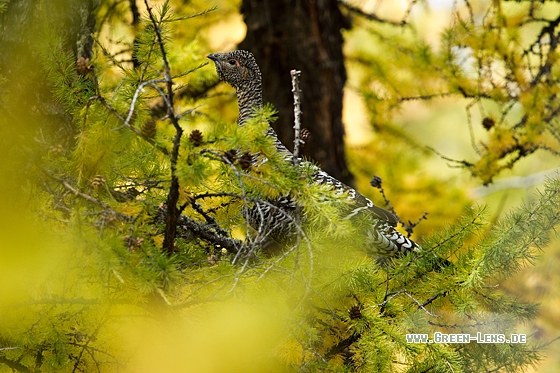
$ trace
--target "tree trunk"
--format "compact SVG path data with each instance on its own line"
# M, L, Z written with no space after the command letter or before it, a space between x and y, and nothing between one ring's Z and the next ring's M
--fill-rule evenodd
M344 146L344 129L342 121L342 110L343 90L346 79L342 48L343 44L341 29L349 27L349 23L341 13L335 0L243 0L241 9L247 28L247 36L238 48L250 50L255 56L263 74L263 97L265 102L270 102L279 110L279 118L273 125L283 143L293 150L293 126L294 120L290 73L292 69L301 70L300 87L302 91L302 126L310 131L311 135L307 140L302 153L320 164L323 169L336 178L348 184L352 184L353 178L346 165Z

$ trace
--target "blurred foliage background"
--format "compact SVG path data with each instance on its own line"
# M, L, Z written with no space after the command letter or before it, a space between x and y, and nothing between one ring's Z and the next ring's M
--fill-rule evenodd
M311 250L297 259L281 256L275 264L241 272L225 264L229 260L219 247L189 236L177 242L174 255L166 255L157 209L164 205L175 129L166 122L167 107L156 86L140 83L160 79L162 60L145 4L140 1L89 0L83 2L63 1L0 0L0 148L2 152L0 194L0 280L0 371L286 371L286 364L313 371L312 354L333 355L327 369L344 372L350 331L384 326L370 309L360 309L371 324L362 324L342 312L330 320L319 310L311 317L301 305L308 296L317 304L350 309L357 306L347 290L366 304L383 298L383 288L367 293L358 285L383 280L384 272L372 270L373 262L356 253L336 259ZM413 238L419 242L437 242L437 234L459 223L471 208L486 206L486 224L457 241L457 247L447 249L455 260L469 244L484 246L483 237L515 207L547 200L534 192L542 189L545 177L557 177L559 143L558 50L560 5L553 1L364 1L334 1L350 26L342 30L344 60L347 76L343 97L344 151L352 184L381 207L386 199L369 183L373 175L380 175L385 195L404 221L415 225ZM174 75L175 105L185 134L176 171L182 185L177 203L190 212L193 197L206 191L239 192L227 182L236 175L195 154L198 140L217 150L234 145L269 152L271 145L257 135L238 133L234 125L238 111L231 87L219 85L213 66L205 64L208 53L235 49L248 33L238 1L151 1ZM528 335L535 346L544 346L540 362L527 369L550 373L560 369L560 287L560 247L554 233L551 241L534 260L520 261L521 270L490 283L521 303L540 304L534 317L518 317L508 326ZM419 351L400 351L402 361L381 361L391 354L389 344L375 352L380 360L353 352L356 362L369 361L380 371L422 370L406 359ZM213 209L235 239L246 234L239 213L217 209L224 201L200 201L204 208ZM286 325L312 323L325 326L287 334ZM452 367L460 367L453 352L442 347L437 352ZM283 191L300 184L273 174ZM414 312L398 321L424 326ZM310 280L309 263L327 271ZM426 280L427 288L445 279L436 274ZM319 301L331 284L332 303ZM398 315L407 298L387 310ZM527 359L518 364L535 363L530 351L522 351ZM308 283L324 287L310 296ZM409 278L411 292L422 287ZM131 101L138 99L134 111L129 110ZM521 369L514 364L498 369ZM311 155L320 144L306 149ZM339 279L350 272L347 283ZM188 359L178 359L187 350ZM338 244L346 242L342 232Z

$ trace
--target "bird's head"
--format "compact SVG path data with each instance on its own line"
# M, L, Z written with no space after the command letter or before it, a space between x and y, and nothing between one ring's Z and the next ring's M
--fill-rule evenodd
M226 53L217 53L206 56L215 63L216 69L219 79L228 83L236 89L241 89L245 87L257 84L261 85L261 74L258 66L252 53L244 50L236 50Z

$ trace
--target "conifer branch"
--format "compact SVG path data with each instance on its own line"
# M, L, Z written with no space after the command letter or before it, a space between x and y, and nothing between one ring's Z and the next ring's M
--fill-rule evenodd
M187 15L186 16L172 17L166 20L161 21L163 22L173 22L186 20L197 17L205 15L209 13L218 9L218 6L212 6L212 7L202 10L202 11Z
M155 89L159 91L159 87L155 84L158 83L164 83L165 81L166 80L158 79L152 79L141 83L135 91L135 92L132 99L129 110L126 119L125 117L124 125L128 127L130 126L130 121L134 113L135 109L136 102L141 91L142 93L144 89L147 85L152 85ZM165 103L169 104L168 102Z
M63 305L61 304L75 305L133 305L137 303L134 299L121 299L115 298L111 299L103 298L44 298L40 299L32 300L20 303L20 305Z
M60 182L63 187L74 195L102 208L115 214L116 216L125 221L130 221L135 219L127 215L117 211L112 208L108 205L92 196L79 191L63 179L56 176L51 172L47 170L44 170L47 175L51 178Z
M522 263L534 261L535 255L531 250L532 246L540 251L550 240L550 234L560 223L560 215L556 212L560 211L560 179L549 179L545 186L545 191L539 195L539 202L518 208L505 219L504 223L495 228L494 232L496 239L489 246L485 253L475 264L470 278L464 282L474 284L483 278L495 273L495 275L507 276L520 269Z
M93 99L97 100L104 106L115 116L128 128L132 130L136 135L142 136L142 135L141 131L134 127L129 124L126 118L121 115L118 111L108 104L104 97L100 95L90 98Z
M184 111L177 114L177 118L180 119L184 117L186 115L193 113L194 111L202 106L202 104L200 105L198 105L190 109L188 109Z
M407 24L406 19L404 19L401 21L394 21L386 19L381 18L375 14L366 12L359 8L350 4L343 0L337 0L339 4L340 4L345 8L350 11L359 15L371 21L389 24L397 26L403 26ZM407 11L408 14L411 11Z
M232 262L235 263L239 258L241 254L245 255L254 252L255 248L261 245L261 240L254 241L248 245L242 241L231 238L225 230L196 203L196 199L211 197L222 197L226 196L239 199L247 206L250 203L268 203L259 199L250 198L246 195L242 175L232 162L224 155L216 151L208 149L202 149L200 155L210 155L220 160L231 167L235 174L242 191L241 195L223 192L219 193L206 193L195 198L190 201L191 206L205 218L209 224L205 225L199 223L184 215L180 215L178 219L178 225L191 231L194 235L214 244L225 248L230 252L236 254ZM257 237L266 237L260 228ZM187 205L185 203L178 211L181 213ZM285 213L281 209L280 213ZM274 205L273 208L278 209Z
M431 297L424 302L418 307L425 307L429 305L433 302L440 297L445 296L449 293L449 291L445 291L447 292L439 293Z
M412 9L417 2L417 0L411 0L406 10L402 20L402 24L408 24L409 17L412 10Z
M169 98L169 95L163 92L163 90L153 82L152 83L152 84L154 88L159 94L163 99L167 107L171 107L170 111L168 108L168 114L165 117L165 119L171 119L173 124L177 123L178 125L178 120L180 117L176 114L172 103Z
M481 219L483 215L482 211L478 211L467 224L462 225L462 227L458 230L449 235L429 249L430 252L435 250L435 249L455 240L457 238L462 236L469 231L472 226L476 224Z
M463 167L468 168L470 169L474 167L474 164L464 160L458 160L450 158L442 154L433 148L429 146L426 146L426 149L431 151L433 152L440 157L445 160L453 163L459 165L457 166L449 166L452 167L459 168Z
M311 258L313 257L311 248L311 244L300 224L291 216L282 209L265 200L248 197L246 194L243 179L245 177L252 178L272 187L277 187L261 179L245 173L241 173L229 159L224 155L218 152L208 149L204 149L199 153L203 155L207 154L215 157L231 167L236 176L242 191L242 195L238 195L230 193L221 193L218 195L237 198L243 201L246 208L249 203L254 203L260 216L260 224L257 230L256 241L252 243L257 247L263 244L268 236L265 225L267 220L264 215L261 209L261 205L264 205L274 210L285 218L295 223L293 228L298 232L298 236L306 242ZM203 196L206 197L211 195L209 193ZM246 209L244 209L244 213L246 213ZM244 221L248 221L246 217ZM312 267L310 274L311 276Z
M476 141L473 127L472 122L471 108L477 103L480 105L481 101L478 99L474 99L465 108L467 116L467 124L469 131L471 146L477 155L481 156L481 152L478 146Z
M294 226L298 233L298 238L304 241L308 250L310 259L309 281L311 281L313 270L313 254L310 240L301 226L298 221L295 221L294 217L288 214L282 209L263 199L248 197L245 191L243 177L252 177L252 175L241 173L237 168L225 155L210 149L202 149L200 155L209 155L218 159L229 166L235 174L242 191L241 195L227 192L211 193L207 192L200 195L194 196L190 202L194 209L202 215L207 221L210 227L215 227L218 232L226 236L227 232L220 227L215 220L206 213L200 207L195 201L199 199L214 197L229 197L241 200L245 207L243 210L245 214L247 206L252 203L256 206L257 212L261 215L260 224L257 230L256 236L253 240L249 237L249 245L245 246L244 250L231 251L236 254L231 263L236 263L243 254L247 259L257 248L262 246L268 236L266 220L260 206L265 206L273 210L278 214L294 223ZM291 249L287 250L278 258L277 263L298 248L299 244L295 244ZM180 209L181 213L186 206L186 202ZM274 265L273 263L264 273L268 272ZM243 271L248 262L245 262L241 270ZM268 185L271 185L263 180L257 179Z
M438 98L447 97L451 96L454 93L448 92L443 92L441 93L427 94L423 95L413 96L406 96L400 97L398 98L398 102L414 101L418 100L419 101L425 101L430 100L434 98Z
M241 194L238 198L242 200L245 208L243 208L244 219L246 223L248 220L247 214L248 214L247 206L252 201L247 197L243 180L242 175L232 162L224 155L212 150L208 149L203 149L200 153L201 155L208 154L216 157L229 166L235 174L238 182L241 189ZM261 210L258 204L257 205L258 212L261 216L261 223L258 230L257 237L261 237L265 238L262 233L262 229L264 225L264 218ZM235 256L232 261L232 263L236 263L239 258L241 254L241 251L237 251ZM261 245L259 241L252 243L251 247L257 246ZM250 250L245 252L245 254L251 253L255 250ZM246 237L250 239L250 235ZM247 229L247 233L250 231ZM245 265L248 263L244 263L244 267Z
M177 224L183 231L189 231L195 236L200 238L217 246L224 248L229 252L236 254L240 252L247 252L247 245L242 241L228 236L222 235L214 231L210 225L203 224L194 220L187 216L182 215L178 217ZM165 212L160 209L160 214L166 215Z
M469 193L475 198L482 198L500 191L510 189L525 189L543 182L548 177L560 172L560 168L552 169L534 173L526 176L516 176L500 179L490 185L473 188Z
M385 203L386 208L394 215L397 220L407 232L407 237L411 236L415 227L422 221L427 219L428 212L424 212L422 216L414 223L409 220L407 224L401 219L386 196L384 189L382 185L382 180L380 176L376 175L370 180L370 185L378 189Z
M153 139L146 136L139 130L133 126L129 124L125 126L134 133L156 148L157 150L166 155L169 155L169 151L165 148L157 145ZM127 119L121 115L119 112L106 102L105 98L100 95L91 98L99 101L105 108L122 122L125 123Z
M406 289L402 289L388 294L387 293L386 298L381 304L377 305L381 308L384 308L386 305L388 303L394 298L399 295L403 294L405 295L413 301L416 305L430 316L433 317L442 317L437 315L433 314L426 309L422 303L421 303L409 293Z
M167 58L167 54L161 33L161 29L158 25L154 15L152 11L152 8L148 0L144 0L145 4L147 8L148 13L156 34L157 42L159 46L163 61L165 71L164 75L167 86L167 101L169 116L177 132L183 132L178 122L175 117L174 112L174 101L173 80L171 75L169 63Z
M3 356L0 356L0 363L4 364L11 369L18 372L25 373L32 373L31 370L24 365L17 361L11 360Z
M164 43L160 28L152 11L152 8L148 0L144 0L145 4L154 29L162 57L165 71L164 75L167 89L166 95L166 101L168 116L175 129L176 133L174 138L172 151L170 156L171 170L171 181L166 204L167 208L166 221L166 226L163 244L163 248L169 256L175 252L175 242L179 212L177 204L179 199L179 189L180 187L178 178L176 174L176 169L183 130L179 123L174 110L174 101L173 80L171 75L170 68Z
M205 211L202 208L193 198L190 203L194 210L204 217L204 218L210 226L215 228L217 232L223 236L227 236L228 232L219 226L219 225L216 220L212 217Z

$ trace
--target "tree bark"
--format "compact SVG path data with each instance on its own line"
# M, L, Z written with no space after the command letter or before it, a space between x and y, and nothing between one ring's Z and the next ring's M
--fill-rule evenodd
M302 92L302 127L312 132L303 149L303 155L318 162L325 171L347 184L352 184L353 178L346 165L344 146L344 129L342 119L342 108L343 92L346 76L342 49L343 43L341 29L349 27L349 23L341 13L335 0L243 0L241 9L247 28L247 36L238 48L250 50L255 56L261 68L263 77L264 102L271 102L279 112L279 118L273 125L283 143L293 150L293 128L294 118L290 74L291 69L302 70L300 85Z

